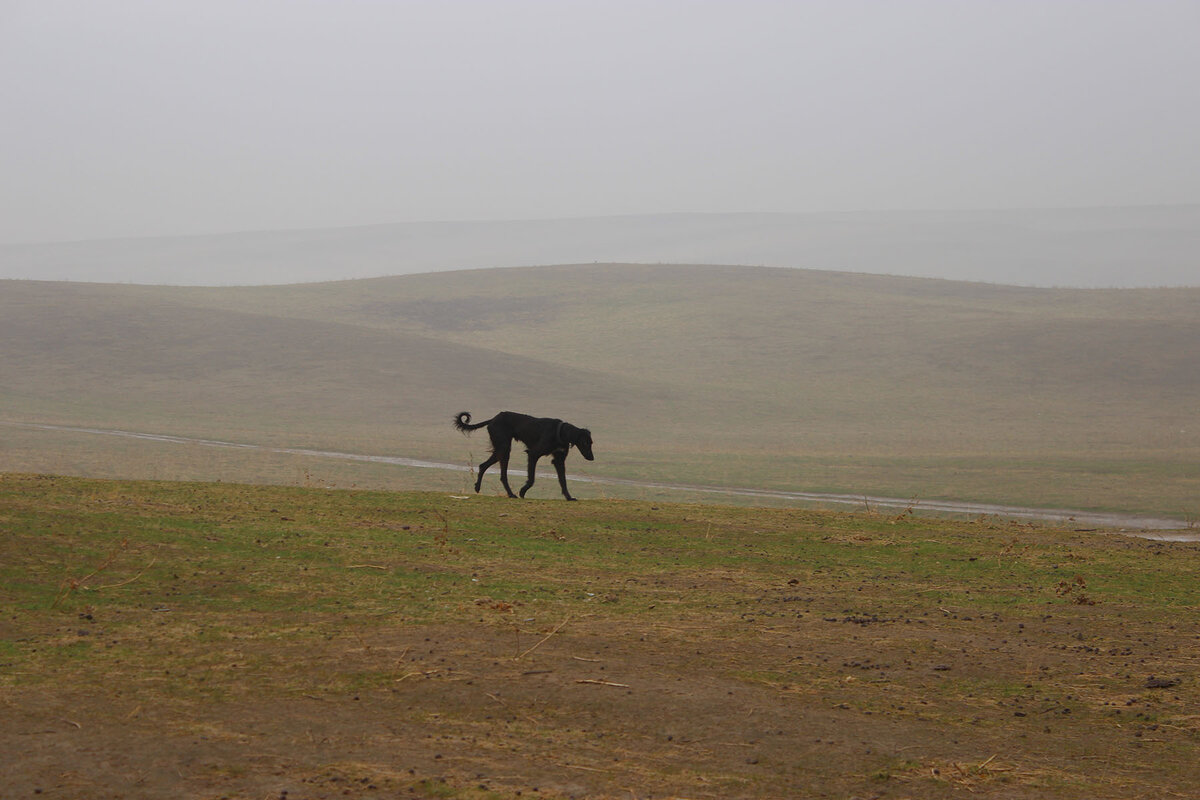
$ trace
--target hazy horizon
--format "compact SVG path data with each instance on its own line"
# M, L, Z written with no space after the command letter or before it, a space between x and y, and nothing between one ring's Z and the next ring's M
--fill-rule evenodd
M146 0L0 0L0 101L7 112L0 138L0 243L61 242L433 222L550 220L675 213L783 213L1169 206L1200 204L1200 116L1188 78L1200 73L1200 4L1192 2L906 2L584 2L326 3L315 0L262 0L164 4Z
M490 225L560 223L602 220L698 217L788 217L829 218L851 216L949 215L1117 212L1135 212L1161 210L1200 210L1200 202L1194 203L1157 203L1112 205L1102 204L1088 205L945 208L926 207L903 208L834 208L798 212L765 210L693 211L667 210L641 213L621 212L594 214L545 215L465 218L425 218L316 225L287 225L260 227L234 227L225 229L184 233L167 233L16 240L0 242L0 247L9 246L75 245L118 241L215 238L265 234L285 234L339 230L359 230L407 226L436 225Z
M411 223L276 231L245 231L218 235L135 238L35 244L0 244L0 278L175 285L280 285L471 269L592 263L695 264L785 267L1042 287L1125 288L1200 285L1200 209L1199 205L1133 208L932 212L928 211L801 214L692 214L620 215L552 220Z

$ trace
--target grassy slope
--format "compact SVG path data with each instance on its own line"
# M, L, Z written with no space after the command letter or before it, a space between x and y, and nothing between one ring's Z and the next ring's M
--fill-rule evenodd
M15 379L4 403L13 415L35 408L39 418L55 421L83 421L230 439L363 448L389 440L393 446L409 446L401 437L436 426L441 435L452 412L446 400L526 391L525 380L541 386L564 381L590 397L628 395L644 401L647 390L629 381L616 383L603 371L563 368L519 355L506 355L404 331L383 331L366 326L197 307L180 292L50 284L10 284L0 332L9 344L4 354L6 373Z
M178 796L373 796L377 786L397 794L436 795L426 781L440 775L436 796L504 800L540 786L543 797L623 796L754 797L874 795L1080 798L1188 795L1197 780L1197 685L1191 676L1200 596L1194 578L1197 544L1168 545L997 522L960 523L880 516L623 502L511 502L494 498L190 484L121 483L0 475L0 704L7 720L0 742L14 757L6 786L21 797L38 787L81 795L127 788L131 797ZM1149 677L1183 681L1165 689L1147 688Z
M735 268L599 265L450 273L329 284L225 290L6 284L0 330L15 345L3 357L19 391L1 401L9 417L110 424L211 436L460 459L466 447L445 426L446 415L462 407L483 415L504 407L575 418L594 429L608 474L678 480L1194 513L1188 504L1200 487L1191 465L1200 453L1193 399L1200 385L1200 290L1043 290L835 273ZM57 314L56 337L44 336L48 307Z

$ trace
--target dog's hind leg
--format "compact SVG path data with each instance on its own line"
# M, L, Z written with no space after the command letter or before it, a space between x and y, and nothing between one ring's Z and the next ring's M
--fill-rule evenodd
M485 461L479 465L477 472L477 478L475 486L476 493L480 492L484 474L489 467L500 460L498 454L494 453Z
M555 452L552 457L552 462L557 473L559 483L563 494L567 501L571 501L576 500L570 494L567 487L565 468L566 452Z
M499 456L501 472L501 481L509 497L516 499L517 495L513 493L508 481L508 469L510 450L504 450Z
M536 472L536 466L540 456L530 453L528 461L528 472L527 481L520 491L520 497L524 498L527 491L534 485Z

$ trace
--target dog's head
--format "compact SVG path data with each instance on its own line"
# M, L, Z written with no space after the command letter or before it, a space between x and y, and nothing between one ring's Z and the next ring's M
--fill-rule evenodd
M585 459L591 461L595 459L592 450L592 437L589 429L579 429L574 442L573 442Z

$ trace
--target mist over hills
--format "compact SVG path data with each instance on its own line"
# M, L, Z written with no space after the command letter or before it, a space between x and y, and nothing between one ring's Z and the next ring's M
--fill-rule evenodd
M1045 289L793 269L672 265L587 265L458 271L341 282L262 287L192 288L13 281L0 290L1 421L102 427L231 441L467 462L482 460L486 442L462 437L448 423L453 412L469 410L481 420L503 408L565 418L593 429L598 461L571 468L617 477L768 488L835 491L1193 515L1200 492L1200 425L1195 402L1200 383L1200 289ZM82 453L0 427L0 470L86 471ZM201 459L185 474L218 480L226 474ZM120 471L124 456L110 458L106 469Z
M598 262L777 266L1047 287L1140 287L1200 285L1200 205L1118 208L792 214L676 214L491 222L427 222L307 230L246 232L215 235L0 245L0 278L202 286L288 284L466 269Z

